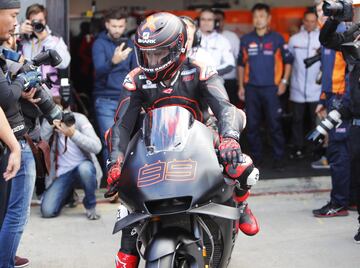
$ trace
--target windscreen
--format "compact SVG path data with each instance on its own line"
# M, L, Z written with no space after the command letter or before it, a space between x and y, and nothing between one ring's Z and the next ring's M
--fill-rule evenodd
M190 112L184 108L177 106L170 106L151 110L153 111L148 112L144 120L143 127L143 134L146 146L149 152L150 153L154 153L166 151L182 151L187 141L189 135L189 131L194 121L194 119Z

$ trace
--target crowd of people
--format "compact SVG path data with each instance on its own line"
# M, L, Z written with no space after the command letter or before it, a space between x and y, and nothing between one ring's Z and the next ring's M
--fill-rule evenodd
M91 97L94 109L94 122L81 113L71 111L72 104L63 92L61 79L69 66L72 57L63 39L52 32L47 25L47 9L38 3L27 7L25 21L19 25L16 18L20 8L20 1L10 0L0 0L0 66L0 126L0 172L0 267L23 267L30 261L15 255L29 215L30 204L34 189L41 205L41 213L44 218L57 217L64 205L76 203L77 196L75 190L78 186L86 192L83 201L86 218L97 221L100 217L96 210L96 189L100 186L103 175L107 175L108 197L114 197L127 145L127 141L136 125L141 106L150 108L161 95L167 96L177 90L177 94L196 99L200 97L177 87L181 75L181 86L190 88L203 87L209 108L191 107L202 115L206 113L219 122L202 122L219 130L220 135L217 146L226 164L240 160L239 138L245 124L249 157L245 157L243 169L255 166L261 168L264 162L263 141L260 132L264 119L271 138L273 169L283 171L285 158L296 159L305 158L307 147L316 150L305 142L306 129L314 129L318 121L326 117L327 112L349 101L349 88L347 64L340 52L321 45L320 30L327 18L322 14L322 0L315 1L315 5L304 13L301 27L286 43L282 35L270 29L271 11L267 4L255 4L251 10L254 30L240 37L235 33L225 29L225 14L222 10L202 9L197 18L181 17L182 25L186 30L187 42L182 44L181 52L171 51L171 55L177 55L176 61L169 56L169 51L150 52L139 48L136 41L146 37L146 27L155 27L156 18L149 17L135 36L126 36L127 16L119 10L112 10L104 15L105 30L95 36L87 29L75 54L81 54L82 64L81 70L94 84L83 82L91 88ZM319 209L312 210L315 217L348 216L348 210L357 210L356 179L356 170L351 166L349 136L350 120L344 120L341 124L330 131L319 162L322 167L329 164L332 183L330 202ZM235 198L241 208L240 228L246 235L254 235L260 230L257 221L245 201L249 195L250 184L248 188L235 191ZM138 260L130 230L124 230L122 244L117 256L118 264L126 262L131 267L136 267ZM288 91L292 115L291 138L291 151L287 157L282 121L283 109L279 99ZM24 69L34 57L48 50L55 50L63 61L55 66L48 64L42 65L38 68ZM45 91L63 116L50 119L38 105L41 101L37 93L40 89ZM164 73L151 71L151 66L159 64L164 58L175 61L173 66ZM319 55L319 60L306 65L303 60ZM148 89L162 90L160 95L144 93ZM339 23L337 32L343 32L346 28L344 23ZM185 74L192 72L189 77L178 73L180 66ZM359 231L354 240L360 242ZM47 84L43 83L44 78L51 81ZM192 61L184 63L184 58L188 58ZM212 92L211 87L216 88L219 92ZM97 157L101 151L100 164ZM233 118L228 118L233 109ZM15 61L13 55L20 55ZM239 107L244 107L245 115ZM190 86L184 82L193 82ZM70 116L71 120L63 119Z

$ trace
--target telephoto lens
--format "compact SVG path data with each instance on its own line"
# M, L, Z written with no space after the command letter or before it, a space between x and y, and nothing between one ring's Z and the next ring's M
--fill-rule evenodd
M307 140L314 142L316 144L322 144L326 135L329 131L335 127L339 126L342 122L341 118L341 114L336 110L332 110L327 116L327 117L322 120L319 124L314 131L313 131L308 135L307 136Z
M338 20L343 21L352 21L353 15L353 10L352 6L353 2L352 0L339 0L337 1L324 1L323 7L323 11L324 15L329 17L331 16Z

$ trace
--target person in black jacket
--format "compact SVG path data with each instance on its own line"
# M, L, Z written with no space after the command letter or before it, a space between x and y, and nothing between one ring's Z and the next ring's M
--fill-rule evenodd
M4 48L0 46L0 106L3 110L9 122L11 128L21 147L21 162L20 169L16 175L11 181L11 187L7 209L0 231L0 267L14 267L15 258L15 254L18 247L25 224L27 220L31 197L35 180L35 172L31 172L35 167L35 162L30 147L26 142L24 136L27 132L27 128L24 121L21 110L19 100L21 97L32 98L23 94L26 87L39 80L38 72L31 72L20 75L13 80L10 80L6 61L4 54ZM14 33L20 6L20 1L10 0L0 1L0 43L7 41ZM4 179L1 172L0 180Z
M206 124L209 118L208 108L210 107L218 121L220 140L218 146L220 157L225 165L231 164L236 166L236 175L234 179L238 179L246 168L250 175L244 179L250 188L249 179L252 175L256 177L253 182L257 180L258 170L253 166L250 158L242 155L239 143L240 133L245 126L246 119L245 114L230 103L221 79L213 68L190 60L186 56L187 36L185 24L177 17L168 13L157 13L150 16L139 26L135 39L135 46L139 67L131 71L126 77L123 84L124 91L120 99L115 118L116 122L109 132L108 146L110 153L108 179L109 191L104 195L109 197L117 192L125 153L141 109L147 112L160 107L169 106L181 106L190 111L195 119ZM121 248L117 256L116 267L137 267L139 259L136 248L136 237L131 234L131 228L127 227L122 232ZM234 200L240 204L242 214L239 220L239 229L248 235L254 235L260 230L256 220L245 202L249 194L248 190L236 189Z
M345 55L345 58L349 66L350 100L350 105L344 105L338 109L342 119L347 119L351 120L351 124L349 136L351 161L351 175L356 187L357 197L357 208L359 215L358 219L360 225L360 145L360 87L359 83L360 73L360 61L351 59ZM356 23L346 31L342 33L335 32L341 21L339 18L329 17L321 30L319 39L320 39L321 44L328 48L338 50L343 50L342 45L345 43L352 42L360 36L360 23ZM354 238L356 243L360 243L360 226Z

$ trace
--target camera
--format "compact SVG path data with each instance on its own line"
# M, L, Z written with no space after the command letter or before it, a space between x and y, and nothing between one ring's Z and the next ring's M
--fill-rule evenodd
M317 54L311 57L307 58L303 60L306 69L310 67L318 61L322 60L321 59L321 52L318 52Z
M67 78L62 78L61 81L60 86L61 84L60 91L61 99L61 103L64 109L65 109L70 106L71 100L71 87L69 83L69 79ZM70 127L76 123L75 118L73 113L69 111L67 111L62 113L62 119L61 121L65 123L66 126Z
M31 22L31 26L33 27L34 32L39 33L43 32L45 29L45 25L40 22L41 21L36 20L32 20Z
M323 119L319 124L314 131L313 131L307 136L307 140L314 142L316 144L322 144L326 135L329 131L335 127L337 127L342 123L341 116L340 112L334 109L334 110L330 111L326 118Z
M323 12L325 16L332 16L336 19L340 20L341 21L352 21L353 15L353 10L352 6L353 2L352 0L339 0L337 1L324 1L323 8Z
M75 121L75 117L73 113L69 111L62 113L62 117L61 122L63 122L66 126L70 127L75 124L76 120Z
M37 105L44 116L49 123L52 124L53 120L62 118L62 114L61 110L54 102L51 95L48 92L51 85L49 80L43 80L38 82L33 86L37 89L34 98L41 98ZM56 66L61 63L62 60L58 53L54 50L50 50L39 53L32 61L26 61L24 65L20 69L18 73L19 74L37 70L39 66L44 65L49 65Z
M345 43L341 45L341 50L343 54L344 59L349 63L352 64L359 63L360 61L360 41L354 41L356 42L351 42Z

